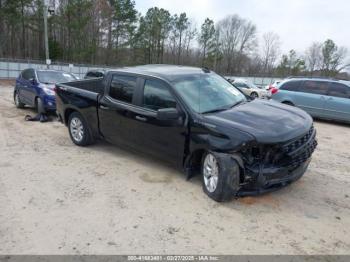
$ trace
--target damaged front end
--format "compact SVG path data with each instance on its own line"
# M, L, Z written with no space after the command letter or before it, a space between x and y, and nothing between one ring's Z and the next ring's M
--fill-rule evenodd
M305 172L310 162L311 156L317 146L316 131L313 126L307 131L307 133L295 139L284 143L268 144L250 144L242 148L238 154L243 164L241 179L241 186L238 195L242 196L258 194L275 190L284 186L300 178Z

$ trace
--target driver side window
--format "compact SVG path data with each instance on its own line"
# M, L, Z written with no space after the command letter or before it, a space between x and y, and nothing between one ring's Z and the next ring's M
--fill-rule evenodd
M166 84L159 80L147 79L145 82L143 94L143 107L156 111L159 109L168 108L176 108L176 101L170 92Z
M21 73L23 79L28 80L33 79L35 78L34 74L34 70L32 69L27 69L23 71L22 74Z

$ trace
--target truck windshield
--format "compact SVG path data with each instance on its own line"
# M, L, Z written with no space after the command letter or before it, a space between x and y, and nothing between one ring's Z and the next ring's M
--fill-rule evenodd
M76 80L77 78L73 75L69 73L57 71L37 71L38 78L39 82L44 83L52 83L67 82Z
M195 112L204 114L213 112L226 110L242 102L246 101L245 96L226 80L218 75L211 73L210 74L206 73L206 74L183 76L179 77L172 81L175 88L179 94L185 101Z

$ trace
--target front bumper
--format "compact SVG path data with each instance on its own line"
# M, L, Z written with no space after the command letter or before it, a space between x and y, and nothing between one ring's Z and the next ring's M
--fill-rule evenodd
M268 146L264 148L260 148L259 158L261 159L259 162L244 166L244 180L241 186L240 195L245 195L256 194L273 191L290 183L300 178L305 172L311 160L311 157L317 145L316 135L316 131L313 126L312 126L307 133L293 140L278 146Z
M256 195L269 192L274 191L286 186L302 177L306 171L308 167L311 160L311 156L310 158L300 165L292 170L285 168L271 167L263 168L259 174L254 177L250 177L250 182L243 185L242 186L238 193L238 196Z
M51 112L51 110L55 111L56 109L56 101L55 96L44 95L46 96L43 97L44 105L44 106L46 110L50 110Z

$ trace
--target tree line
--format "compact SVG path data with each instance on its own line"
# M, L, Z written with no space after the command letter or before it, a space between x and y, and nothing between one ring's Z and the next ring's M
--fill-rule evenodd
M198 27L195 21L189 18L186 13L173 14L162 8L152 7L143 15L136 10L135 2L131 0L49 0L49 5L54 12L48 18L49 45L50 57L53 61L96 64L115 66L160 63L189 65L207 67L225 75L250 75L273 76L306 75L339 76L344 69L350 65L346 63L347 52L346 48L337 46L330 38L321 43L315 42L301 54L292 49L286 54L282 54L280 50L281 42L279 36L273 32L266 32L260 40L257 33L257 26L252 22L235 14L227 16L216 22L207 17ZM45 59L43 14L44 6L43 0L0 0L0 57L28 59ZM341 77L349 77L345 74Z

